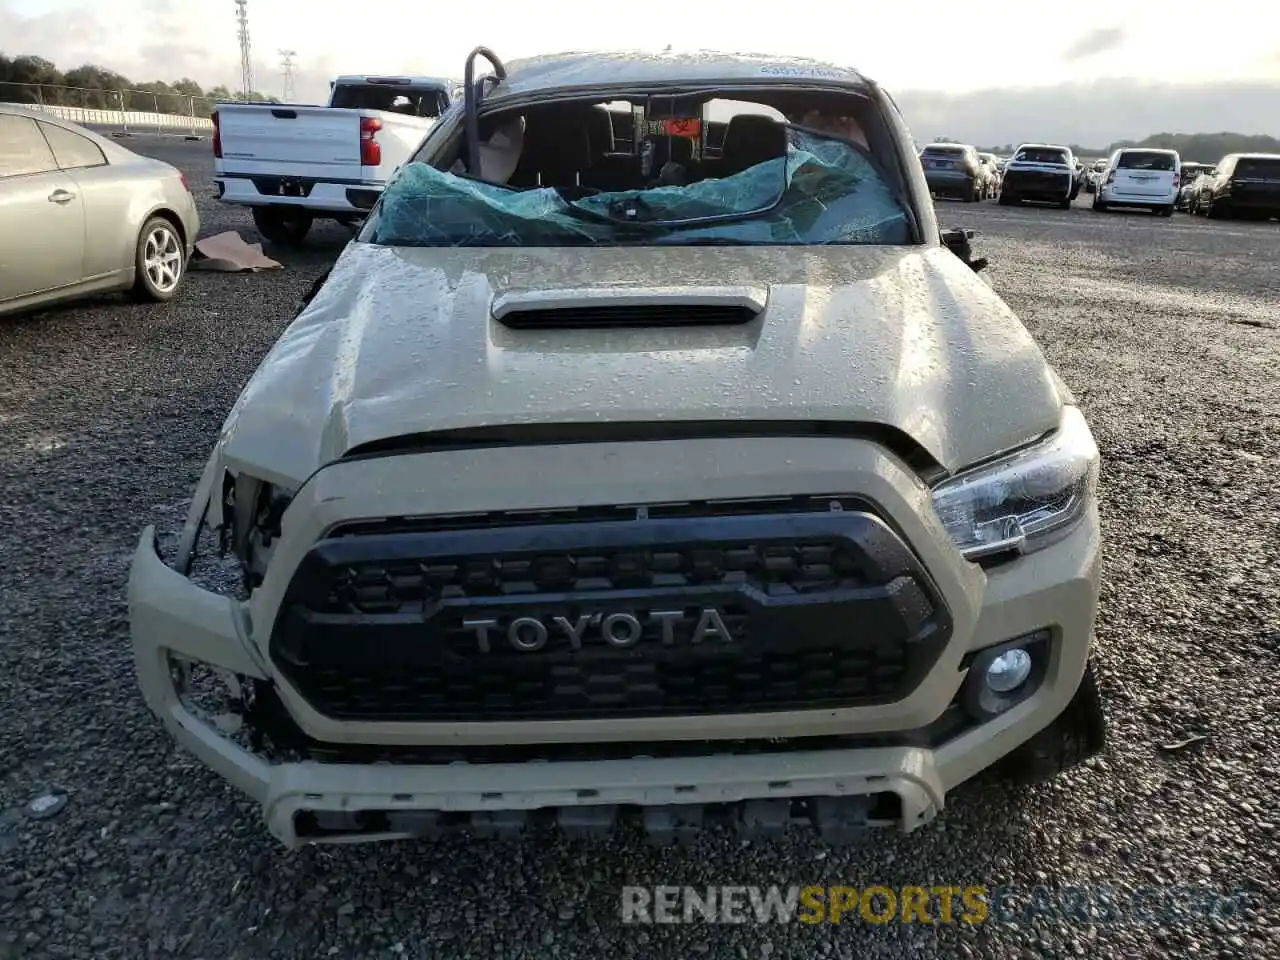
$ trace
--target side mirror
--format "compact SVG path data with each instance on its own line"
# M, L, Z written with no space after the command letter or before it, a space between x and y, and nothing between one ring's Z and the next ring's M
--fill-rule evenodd
M941 242L976 272L980 272L988 266L988 258L973 258L970 243L975 234L973 229L952 228L941 231Z

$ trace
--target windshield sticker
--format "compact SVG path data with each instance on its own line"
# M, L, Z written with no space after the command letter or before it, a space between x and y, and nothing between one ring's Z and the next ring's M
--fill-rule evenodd
M696 117L684 117L680 118L673 118L661 121L662 131L665 135L693 138L699 137L700 131L700 119Z
M806 65L767 65L760 68L761 74L772 76L790 77L812 79L827 79L846 80L850 78L850 72L836 68L821 67Z

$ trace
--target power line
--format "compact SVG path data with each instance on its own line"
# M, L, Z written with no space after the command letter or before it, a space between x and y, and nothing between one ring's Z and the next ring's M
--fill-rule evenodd
M247 100L254 88L250 50L250 40L247 11L247 0L235 0L236 13L241 59L241 87L242 99Z
M283 99L285 103L292 102L295 95L294 90L294 58L298 53L293 50L278 50L279 54L282 58L281 64L283 71Z

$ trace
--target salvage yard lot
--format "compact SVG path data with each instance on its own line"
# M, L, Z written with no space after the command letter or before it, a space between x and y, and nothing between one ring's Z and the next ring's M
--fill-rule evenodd
M691 852L655 850L628 836L593 845L537 837L518 847L458 841L284 852L267 833L253 806L176 748L142 703L132 676L124 589L131 553L146 522L174 532L227 409L308 288L350 236L333 225L315 230L305 252L274 251L287 269L254 276L194 273L177 302L146 307L109 297L0 321L0 601L0 956L229 958L619 956L644 958L951 955L1106 956L1280 956L1280 912L1273 891L1280 854L1280 757L1274 733L1280 701L1280 489L1275 478L1280 419L1280 226L1091 212L1083 196L1072 210L938 202L944 223L975 228L990 281L1025 321L1087 413L1103 454L1101 493L1106 550L1098 639L1111 742L1104 757L1025 794L983 783L963 788L937 823L907 836L874 833L863 848L829 850L807 835L773 846L706 837ZM1214 924L1061 922L870 926L852 915L842 925L621 927L619 905L623 884L795 884L835 885L1113 886L1120 897L1138 886L1198 884L1251 894L1243 914ZM233 228L256 240L248 213L212 202L208 144L138 139L129 146L181 166L196 191L206 234ZM26 819L20 808L49 788L69 793L67 809L47 820Z

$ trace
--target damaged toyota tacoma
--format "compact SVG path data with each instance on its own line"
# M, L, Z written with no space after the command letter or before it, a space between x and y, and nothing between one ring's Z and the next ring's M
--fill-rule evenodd
M437 122L250 380L225 422L180 533L143 532L132 566L128 601L137 675L147 703L181 745L260 804L269 830L286 845L430 835L458 828L499 836L541 826L597 835L628 821L667 841L712 825L766 836L809 827L833 843L885 824L909 831L935 818L953 789L984 771L1034 782L1101 750L1105 726L1091 656L1099 580L1098 450L1080 410L1023 325L979 274L964 231L941 231L909 133L889 95L854 70L804 61L709 55L568 54L504 64L482 47L467 61L465 97ZM219 538L242 583L223 589L196 576Z

